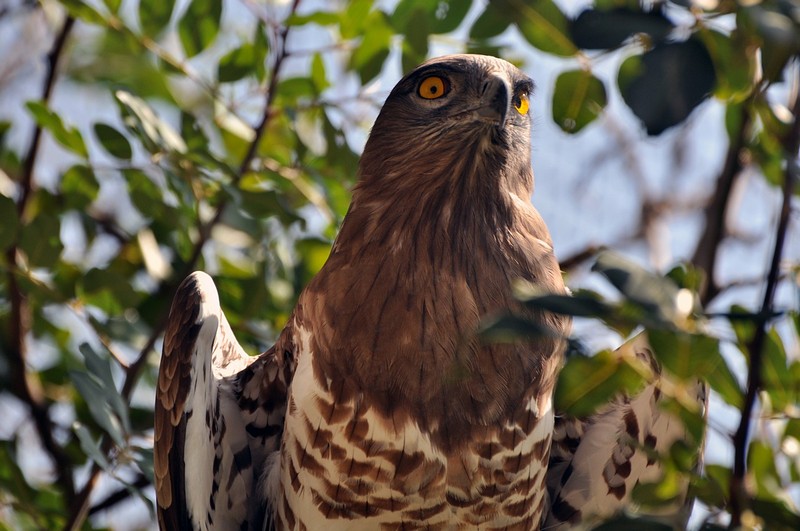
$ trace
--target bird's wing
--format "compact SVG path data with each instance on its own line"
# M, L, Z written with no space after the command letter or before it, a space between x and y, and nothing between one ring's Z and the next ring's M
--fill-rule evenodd
M263 518L263 497L252 495L267 453L276 447L285 408L286 371L281 370L284 358L275 354L277 345L258 358L248 356L238 344L220 307L217 291L210 276L196 271L185 279L176 293L169 315L158 379L155 408L154 463L159 526L163 529L246 528Z
M556 418L547 477L547 486L550 499L550 508L542 529L572 529L580 523L610 516L631 505L631 492L636 484L656 481L661 477L662 469L657 455L667 455L672 444L687 437L683 422L660 408L661 397L659 369L644 333L639 335L622 345L620 349L631 349L635 355L654 369L655 379L638 394L632 397L620 396L589 417L580 419L561 415ZM660 517L673 523L686 517L682 501L673 507L667 508ZM698 404L705 408L705 386L698 381L696 388Z

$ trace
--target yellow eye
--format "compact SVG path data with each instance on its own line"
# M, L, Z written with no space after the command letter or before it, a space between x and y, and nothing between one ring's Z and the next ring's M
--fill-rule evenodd
M521 115L525 115L529 109L529 100L527 92L522 92L515 96L513 101L514 107Z
M424 79L420 84L418 88L418 95L425 99L436 99L445 95L449 89L449 85L444 78L437 76L432 76Z

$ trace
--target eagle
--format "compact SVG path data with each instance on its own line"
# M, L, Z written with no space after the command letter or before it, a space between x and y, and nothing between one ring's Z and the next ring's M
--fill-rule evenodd
M594 490L620 504L629 499L630 485L650 462L639 446L621 437L626 433L641 444L668 445L671 437L651 438L659 414L651 396L612 404L602 412L604 422L555 418L552 397L571 327L570 317L522 306L513 296L512 284L521 279L550 294L567 293L547 227L530 200L533 190L530 99L535 85L525 73L505 60L479 55L452 55L428 60L398 82L382 107L363 151L351 204L325 264L304 290L274 346L256 358L245 354L224 316L212 278L199 271L188 276L176 292L168 319L156 390L154 458L158 521L161 529L536 529L581 521ZM486 342L479 331L487 318L513 313L537 324L542 333L526 341Z

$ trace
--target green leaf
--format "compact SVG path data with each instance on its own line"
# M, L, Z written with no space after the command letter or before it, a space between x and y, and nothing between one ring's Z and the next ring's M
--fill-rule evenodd
M119 103L125 126L140 139L146 150L152 153L158 153L166 151L172 151L180 153L184 153L187 149L186 143L177 131L169 124L161 119L158 115L146 101L125 91L120 90L115 93L116 98Z
M66 8L70 14L72 16L90 24L99 25L105 25L105 19L98 11L81 0L60 0L60 4Z
M95 441L87 427L81 423L77 421L73 423L73 430L76 434L80 443L81 448L85 454L106 471L110 469L110 465L106 457L101 450L99 441Z
M555 313L580 317L603 317L609 315L613 310L612 306L604 302L597 294L584 290L576 292L572 295L559 295L540 292L535 285L527 284L522 284L515 289L515 296L531 308L547 310Z
M142 33L154 39L158 37L167 25L169 24L174 7L175 0L140 0L138 10L140 24Z
M742 31L737 29L726 35L720 32L706 29L697 33L707 49L715 67L717 83L715 93L719 98L734 103L742 102L755 90L758 69L756 51L747 40Z
M604 252L599 257L592 269L604 275L626 298L639 306L651 317L659 321L673 322L677 315L676 301L678 292L677 286L669 279L651 273L640 266L612 252Z
M315 87L317 95L330 86L327 76L324 62L320 53L316 53L312 59L311 72L311 79Z
M284 23L288 26L302 26L310 23L322 26L328 26L340 23L341 17L337 12L316 11L308 14L301 15L296 13L291 15Z
M256 38L253 43L246 43L239 47L231 51L220 59L218 70L218 78L220 82L232 82L237 81L248 75L252 75L259 79L263 78L265 71L265 60L267 49L266 42L263 37L259 39L258 36L264 34L258 27Z
M620 67L618 77L618 86L625 102L644 125L648 135L658 135L667 129L684 121L694 109L710 95L714 88L716 81L713 64L707 50L699 40L692 38L683 42L669 42L660 44L640 56L635 55L626 59Z
M396 7L391 17L391 23L398 32L406 32L412 27L416 12L424 15L426 19L425 23L432 33L440 34L454 31L464 19L472 3L464 0L401 0Z
M16 240L19 228L19 222L16 204L12 199L4 195L0 194L0 251L4 251L13 244Z
M123 134L111 126L104 123L96 123L94 126L94 132L104 149L113 156L119 159L126 160L130 160L132 156L132 149L128 140Z
M99 189L99 185L92 171L89 167L82 165L75 165L68 169L62 177L60 187L61 193L63 194L67 207L78 210L84 210L96 199Z
M116 14L117 14L122 3L122 0L103 0L104 3L111 13Z
M553 333L540 324L531 320L516 316L510 315L502 316L488 319L479 326L478 334L481 340L486 343L514 343L519 341L537 339L547 336L552 336Z
M207 48L215 39L219 30L222 11L222 0L192 0L186 12L178 24L179 37L187 57L193 57Z
M57 142L67 149L75 153L84 158L88 158L88 151L81 135L77 129L66 127L58 114L50 110L44 103L37 101L29 101L25 105L31 113L38 125L49 132Z
M631 395L644 384L641 374L630 365L629 359L609 350L604 350L591 357L574 356L569 359L560 374L555 394L556 409L577 417L584 417L590 415L617 395L622 394Z
M607 98L605 88L602 82L589 71L583 70L574 70L561 73L556 81L553 97L553 119L562 130L569 133L577 133L590 123L596 119L607 104Z
M798 384L793 381L792 375L787 366L787 357L782 338L773 327L766 335L763 346L762 372L763 386L770 400L772 412L782 412L789 409L789 413L795 410L799 392Z
M30 266L52 268L58 260L63 247L60 237L60 223L57 216L46 213L40 213L26 225L22 227L20 239L20 248L25 252Z
M568 19L552 0L496 0L493 4L511 15L512 20L529 43L540 50L554 55L568 57L576 54L579 50L572 41L568 33Z
M470 30L470 38L478 40L486 40L501 34L509 27L511 21L504 11L503 11L493 2L488 2L483 12L473 24Z
M165 209L162 190L143 172L137 169L126 169L122 173L127 182L127 189L132 202L142 215L148 218L155 219L160 218Z
M788 61L800 51L800 32L798 28L800 24L789 15L776 8L776 3L750 4L737 11L737 26L743 29L751 39L756 39L761 42L761 58L763 75L766 80L773 81L780 80Z
M388 55L391 40L394 34L392 28L388 25L385 14L380 11L371 11L364 26L364 32L360 43L350 58L350 68L357 71L363 85L379 74Z
M82 343L79 347L80 352L84 357L86 367L89 373L95 377L101 385L103 390L103 396L111 406L120 421L125 431L130 431L130 422L128 416L128 408L125 400L117 390L116 385L113 378L110 360L110 355L106 352L106 357L102 357L96 352L91 347L88 343Z
M70 371L70 377L77 390L84 399L89 409L91 416L104 431L109 434L117 445L124 446L125 442L123 427L119 419L106 399L108 398L104 388L97 378L83 371Z
M769 500L758 497L749 501L754 513L765 521L764 529L768 529L771 531L797 531L800 527L800 516L792 503L787 503L786 499L774 500Z

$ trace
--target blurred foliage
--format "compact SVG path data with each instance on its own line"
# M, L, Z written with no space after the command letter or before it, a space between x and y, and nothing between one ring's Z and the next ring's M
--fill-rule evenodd
M250 1L236 7L250 18L231 28L228 12L234 5L220 0L102 0L51 0L42 2L58 35L66 16L78 22L63 29L67 44L54 44L57 73L116 104L104 119L84 129L75 126L77 107L53 108L47 91L29 96L21 123L0 122L0 383L30 410L56 470L44 484L27 479L15 460L20 436L0 444L0 527L19 529L93 528L90 515L112 503L92 497L96 475L105 474L152 507L152 492L142 488L152 476L152 398L162 327L175 287L189 271L202 267L214 275L228 319L248 352L263 351L283 326L302 287L324 263L337 227L347 209L359 157L350 144L352 133L364 129L353 103L374 111L379 102L364 87L382 73L393 49L399 51L404 72L428 58L433 38L463 39L463 51L513 56L497 37L511 31L530 46L565 61L552 101L552 120L568 134L577 134L602 116L611 94L618 93L650 136L685 122L696 107L713 96L727 108L726 125L732 142L740 139L767 182L780 187L797 161L784 142L794 119L768 99L768 88L785 77L800 51L800 11L792 1L734 2L597 0L572 19L553 0L424 1L269 4ZM594 267L620 294L612 301L585 289L563 298L519 287L519 297L530 306L598 320L624 337L643 326L673 388L674 410L701 444L704 420L680 395L688 381L701 376L728 405L741 408L744 392L720 346L724 343L748 359L755 328L767 325L759 431L749 444L747 522L768 529L799 529L800 516L786 493L800 485L800 362L778 327L800 329L797 307L786 315L765 315L757 309L735 307L718 319L731 324L736 340L710 335L697 294L706 273L684 264L662 278L608 253ZM635 359L607 351L591 356L575 348L562 374L556 400L569 414L586 415L619 392L633 393L652 375ZM714 465L699 474L685 459L692 449L662 457L666 472L660 488L641 487L638 500L647 507L672 498L678 476L689 478L693 494L710 509L709 530L727 521L730 467ZM37 141L20 153L6 143L8 130L32 126L57 142L61 164L55 187L38 186L37 163L49 155ZM333 35L331 44L296 51L285 41L294 32ZM615 51L624 55L614 82L592 71L597 62ZM489 327L499 335L534 333L524 321L510 320ZM352 101L342 100L333 87L347 79L362 87ZM648 523L627 516L597 529L640 529ZM52 353L47 362L27 363L26 355L35 348Z

